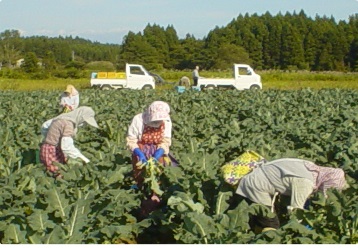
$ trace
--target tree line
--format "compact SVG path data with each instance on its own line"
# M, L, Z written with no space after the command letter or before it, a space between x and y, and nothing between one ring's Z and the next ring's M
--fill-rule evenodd
M341 71L358 71L357 55L358 51L358 14L350 16L348 21L342 21L336 22L333 17L319 16L310 19L302 10L298 13L291 13L272 15L268 12L262 15L252 14L239 15L224 27L215 26L202 40L188 33L185 38L180 39L172 25L164 27L154 24L148 24L142 32L135 33L130 31L124 36L122 44L104 44L84 39L76 36L50 38L43 36L21 37L20 32L16 30L6 30L0 34L0 64L3 69L11 68L13 70L5 70L8 75L15 75L17 60L23 59L21 66L17 70L42 77L52 76L59 77L80 77L80 72L87 69L92 70L122 70L126 62L142 64L149 69L170 69L179 70L192 69L197 65L206 70L221 70L230 68L233 63L247 63L260 70L276 69L281 70Z

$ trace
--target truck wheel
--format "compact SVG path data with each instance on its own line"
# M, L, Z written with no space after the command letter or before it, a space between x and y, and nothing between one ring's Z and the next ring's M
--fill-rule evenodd
M150 85L145 85L145 87L144 85L142 89L145 90L149 90L154 88Z
M205 89L208 90L214 90L215 88L215 86L209 85L210 86L206 86Z
M258 85L252 85L250 88L250 90L259 90L260 88L260 86Z
M104 86L102 86L101 89L104 90L110 90L113 88L107 85Z

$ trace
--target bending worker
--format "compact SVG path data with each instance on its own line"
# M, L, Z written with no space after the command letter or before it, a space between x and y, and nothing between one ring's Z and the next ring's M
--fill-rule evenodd
M190 80L187 76L183 76L179 81L179 86L191 87L190 86Z
M144 179L141 175L144 169L137 168L137 162L146 163L148 159L153 158L157 160L164 165L168 165L163 157L168 157L175 163L176 161L169 156L169 149L171 145L172 129L172 124L169 113L170 113L170 107L166 102L160 101L155 101L142 113L138 114L133 118L128 130L127 138L127 147L132 153L132 161L134 176L138 188L141 190ZM147 199L142 202L141 215L144 217L157 208L160 204L160 198L154 193Z
M310 194L316 191L322 191L326 197L326 189L333 188L341 190L346 186L345 175L343 170L338 168L323 167L306 160L290 158L283 158L266 163L244 176L240 180L237 188L236 193L246 198L250 201L270 207L272 212L274 212L273 206L275 197L278 193L291 196L290 206L286 207L291 211L296 208L303 209L304 205ZM260 217L256 216L250 222L264 229L261 231L273 230L279 228L280 224L277 215L273 218Z
M52 173L55 178L60 178L61 176L58 168L52 163L55 162L65 164L68 158L81 158L86 164L90 160L84 156L74 145L73 139L75 136L79 127L86 123L98 129L98 125L95 119L95 113L92 108L84 106L78 108L71 112L62 114L45 122L42 126L41 132L45 137L40 150L40 161L45 165L47 170Z

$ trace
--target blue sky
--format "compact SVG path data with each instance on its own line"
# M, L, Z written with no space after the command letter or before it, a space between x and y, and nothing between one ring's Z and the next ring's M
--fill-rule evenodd
M71 35L103 43L121 44L128 31L141 32L148 24L155 24L165 27L172 25L181 39L187 34L191 34L200 39L207 35L209 31L217 26L221 27L226 25L240 14L255 14L261 15L268 11L273 15L280 12L284 14L288 12L293 13L302 10L310 17L321 16L333 16L337 21L342 20L348 21L349 16L358 13L358 0L233 0L0 0L0 32L11 29L19 30L22 36L44 35L50 37L67 36Z

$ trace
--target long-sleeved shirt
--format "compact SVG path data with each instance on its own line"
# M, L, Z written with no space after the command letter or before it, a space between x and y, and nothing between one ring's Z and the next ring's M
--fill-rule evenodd
M292 184L286 179L290 177L306 179L312 186L312 190L319 189L325 193L324 189L331 187L342 189L345 183L344 174L343 170L335 168L331 168L314 165L312 162L300 159L284 158L285 159L280 159L269 162L254 170L242 178L240 180L236 193L248 198L254 202L269 206L271 205L272 197L276 192L286 195L298 195L293 190ZM315 170L312 169L313 165ZM321 186L326 185L327 187Z
M67 96L64 92L61 96L60 104L62 107L66 106L66 105L71 107L73 111L75 109L79 106L79 94L72 96Z
M49 120L43 124L41 132L46 135L43 142L51 145L56 146L60 145L63 153L68 157L76 159L76 158L80 158L87 163L89 162L89 159L84 156L74 145L73 138L75 134L75 128L74 123L68 120L62 119L58 119L56 120ZM48 130L46 132L46 126L48 126Z
M199 73L198 69L194 69L193 72L192 76L194 77L192 78L199 78Z
M144 130L143 114L141 113L142 114L138 114L133 118L132 122L129 127L127 137L126 139L127 143L127 147L132 151L136 148L138 148L138 141L140 141ZM158 145L158 148L163 148L165 154L169 154L169 148L171 144L172 121L164 121L164 136L162 141L163 142Z

